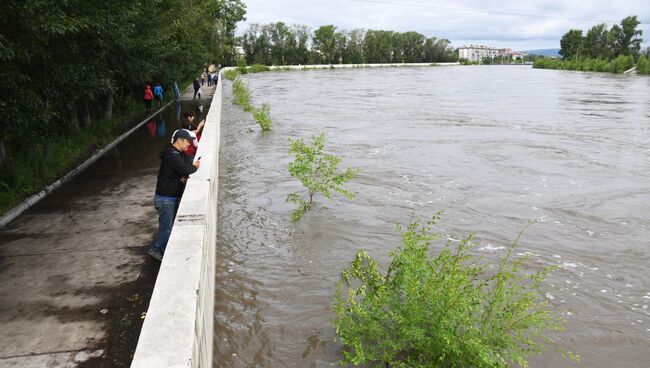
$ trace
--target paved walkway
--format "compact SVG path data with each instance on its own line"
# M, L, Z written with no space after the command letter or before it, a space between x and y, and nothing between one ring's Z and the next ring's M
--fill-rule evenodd
M216 84L211 85L213 86L208 86L206 81L202 88L202 94L200 100L198 97L194 98L194 90L191 85L186 92L182 94L178 101L183 102L202 102L207 101L207 102L211 101L213 96L216 89Z
M159 163L158 153L176 127L175 110L171 108L162 116L157 116L73 180L27 211L0 231L0 367L32 368L43 367L128 367L140 332L143 312L147 309L159 263L145 255L157 228L157 216L152 200ZM203 99L196 104L210 100L215 89L205 86ZM180 101L192 101L193 91L191 87Z

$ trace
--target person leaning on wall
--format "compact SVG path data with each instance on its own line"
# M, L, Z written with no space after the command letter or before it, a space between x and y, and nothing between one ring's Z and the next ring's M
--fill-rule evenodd
M158 221L159 225L158 232L147 254L157 260L161 261L164 255L167 244L188 176L196 172L200 166L199 159L192 164L186 158L185 154L195 138L191 136L189 132L183 129L179 129L173 135L172 142L165 147L160 154L161 163L157 179L156 189L154 199L154 204L158 214Z

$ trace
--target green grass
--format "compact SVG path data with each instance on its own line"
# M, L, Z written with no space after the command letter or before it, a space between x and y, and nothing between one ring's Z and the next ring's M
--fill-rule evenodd
M31 195L43 189L48 185L64 175L99 148L105 146L133 125L135 119L143 116L144 107L131 97L115 98L113 117L110 121L102 120L95 120L90 128L77 130L72 129L65 135L53 137L40 141L33 142L21 152L17 152L0 167L0 213L5 213Z
M246 84L240 79L238 79L233 82L232 88L234 97L233 102L234 104L242 106L243 110L248 112L253 111L253 107L251 103L251 94Z
M247 72L250 73L254 73L265 72L270 71L270 68L268 66L261 64L253 64L247 68Z
M239 70L237 69L229 69L224 72L225 77L229 80L232 81L233 81L241 74Z

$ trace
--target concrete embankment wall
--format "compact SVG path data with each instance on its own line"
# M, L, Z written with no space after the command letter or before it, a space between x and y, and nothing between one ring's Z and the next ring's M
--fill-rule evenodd
M177 215L161 266L131 367L136 368L190 367L212 367L213 347L213 322L216 250L219 144L220 138L222 82L219 82L215 91L196 157L201 157L201 167L188 181Z

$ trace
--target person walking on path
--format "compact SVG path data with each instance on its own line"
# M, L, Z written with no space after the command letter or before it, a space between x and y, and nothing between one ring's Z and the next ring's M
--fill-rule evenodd
M153 98L153 94L150 88L150 85L146 85L144 93L144 100L147 111L148 112L152 111L151 110L151 106Z
M174 80L173 84L173 88L175 97L175 99L179 99L180 97L180 91L179 87L177 83L177 80Z
M161 261L163 257L172 229L173 224L185 186L188 175L195 173L200 166L200 161L195 161L192 165L186 160L185 153L195 138L190 135L188 131L180 129L173 134L172 142L165 147L160 154L161 161L154 198L154 204L159 216L158 220L159 226L157 235L147 254L157 260Z
M199 90L201 86L200 82L198 77L193 81L194 95L193 99L195 99ZM199 93L199 97L200 99L200 95Z
M158 102L158 106L159 108L162 107L163 95L163 90L160 84L161 83L157 83L153 90L153 93L155 97Z

